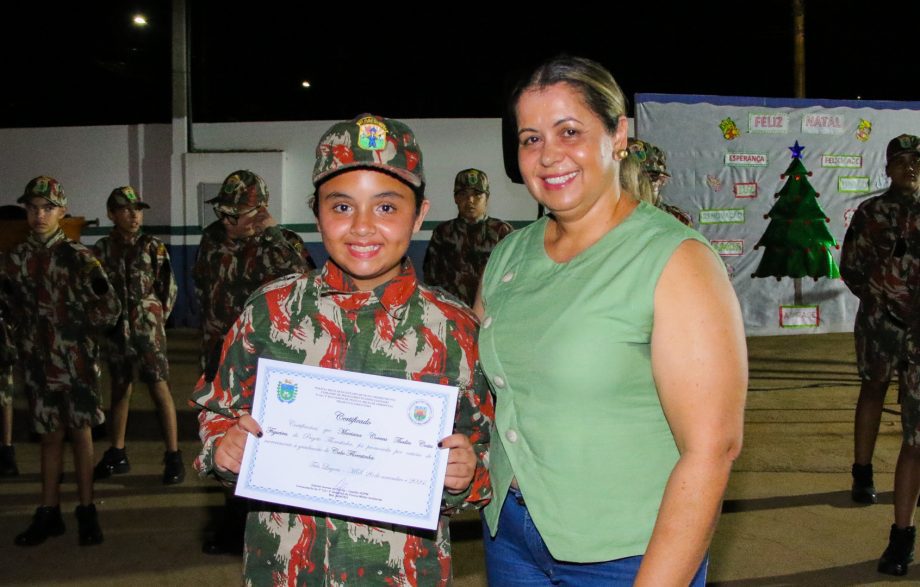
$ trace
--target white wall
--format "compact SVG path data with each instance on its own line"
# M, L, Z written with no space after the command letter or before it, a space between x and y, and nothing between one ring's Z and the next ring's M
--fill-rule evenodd
M105 200L113 188L128 184L136 186L152 207L146 214L145 224L176 227L198 226L197 186L200 181L220 183L227 174L238 168L250 168L264 176L272 194L271 210L283 224L305 224L315 222L306 202L313 192L311 179L316 143L332 121L291 121L283 122L195 124L192 134L196 152L178 158L185 195L175 194L180 201L170 201L172 127L168 124L18 129L0 129L0 203L12 205L32 176L50 175L61 181L69 198L70 213L98 220L103 227L112 225L105 216ZM508 220L534 220L537 207L523 186L511 183L504 174L500 119L415 119L406 121L415 132L423 151L428 197L433 203L427 220L440 221L457 216L452 194L454 175L463 168L474 167L485 170L491 180L490 215ZM196 243L198 238L171 237L173 244ZM307 241L319 241L318 234L304 234ZM418 238L427 239L431 233L424 231ZM92 235L83 242L95 241Z
M169 125L134 125L130 126L64 127L25 129L0 129L0 204L13 204L31 178L40 175L49 175L61 181L67 196L70 213L110 224L105 216L105 201L113 188L129 184L136 185L152 208L146 221L151 224L169 224L169 164Z
M433 204L427 220L445 220L455 217L457 211L452 199L454 177L458 171L470 167L482 169L489 175L491 188L490 215L508 220L533 220L536 216L536 206L524 187L510 182L504 172L501 137L501 121L497 119L411 119L405 121L415 132L422 151L427 183L426 194ZM311 180L316 145L322 134L334 122L328 121L292 121L288 122L197 124L194 130L195 147L206 150L225 149L251 150L279 149L285 152L282 212L285 223L312 223L314 219L306 201L313 192ZM430 233L422 233L419 238L427 239ZM317 240L319 235L313 235L309 240Z

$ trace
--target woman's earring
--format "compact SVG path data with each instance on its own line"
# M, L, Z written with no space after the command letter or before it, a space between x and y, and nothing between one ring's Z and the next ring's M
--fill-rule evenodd
M617 150L615 154L615 159L618 160L623 160L627 158L630 152L626 149L620 149L622 150Z

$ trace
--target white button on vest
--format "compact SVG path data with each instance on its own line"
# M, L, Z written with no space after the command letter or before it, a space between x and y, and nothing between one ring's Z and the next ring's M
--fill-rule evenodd
M489 328L492 322L492 318L491 316L487 316L484 320L482 324L483 329L484 328Z
M509 442L514 443L518 440L518 436L515 430L507 430L505 434L506 438Z
M503 275L501 279L502 282L507 283L511 281L512 280L514 276L514 272L509 272Z
M505 385L505 380L500 376L494 376L493 378L493 382L495 386L499 388L503 388Z

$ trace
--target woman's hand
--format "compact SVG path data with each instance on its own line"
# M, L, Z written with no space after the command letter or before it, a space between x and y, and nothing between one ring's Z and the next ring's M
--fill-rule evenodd
M261 428L254 418L248 415L243 415L225 434L216 444L215 457L215 464L218 469L226 470L238 475L241 465L242 457L248 434L255 434L258 438L262 436Z
M448 492L455 494L461 493L467 489L472 481L476 467L477 459L470 440L465 434L455 433L441 440L439 447L449 449L448 464L446 472L444 485Z

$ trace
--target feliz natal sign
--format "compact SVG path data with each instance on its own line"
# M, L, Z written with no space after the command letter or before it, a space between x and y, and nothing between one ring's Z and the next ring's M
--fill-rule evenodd
M789 129L789 116L786 114L771 114L749 113L749 132L756 134L787 134Z
M802 132L808 134L830 134L835 135L844 133L846 123L844 115L832 114L824 114L810 113L803 115L802 121Z

